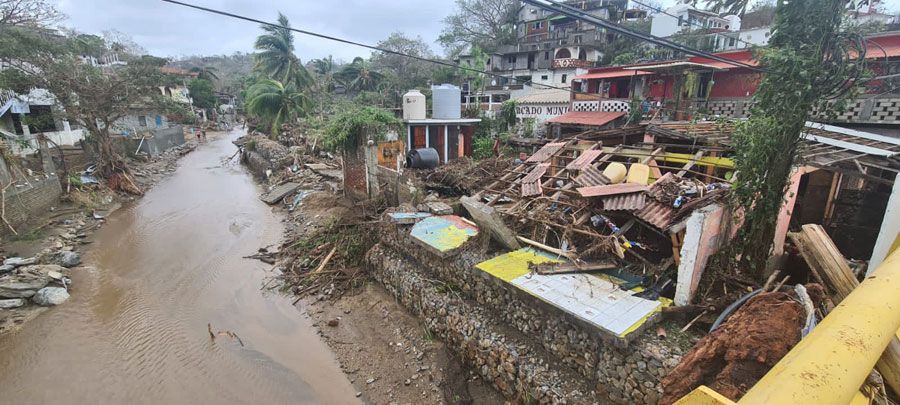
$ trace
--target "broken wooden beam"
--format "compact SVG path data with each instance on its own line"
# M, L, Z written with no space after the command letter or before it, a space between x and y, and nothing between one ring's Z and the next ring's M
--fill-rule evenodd
M848 265L846 260L822 227L816 224L802 225L801 232L788 234L795 244L811 270L823 280L825 288L832 293L831 297L835 304L839 303L851 293L859 284ZM900 341L895 335L876 364L876 368L882 375L885 382L896 394L900 395Z

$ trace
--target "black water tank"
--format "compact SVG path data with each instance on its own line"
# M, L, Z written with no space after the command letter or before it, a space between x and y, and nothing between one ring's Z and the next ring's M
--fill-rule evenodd
M420 149L413 149L408 152L406 158L406 168L423 168L428 169L437 167L440 161L440 158L436 149L432 148L424 148Z

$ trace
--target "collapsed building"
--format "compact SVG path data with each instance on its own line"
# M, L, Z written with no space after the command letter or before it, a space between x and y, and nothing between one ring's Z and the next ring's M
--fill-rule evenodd
M471 195L414 205L429 189L395 162L375 168L372 183L388 184L399 206L385 215L378 245L366 256L371 272L407 309L424 318L430 331L443 338L463 359L507 397L552 402L577 402L656 403L663 394L661 380L677 365L685 349L666 339L657 326L665 311L701 301L703 273L715 253L730 240L742 223L726 205L735 171L731 138L735 124L724 121L675 122L618 128L593 128L558 139L511 140L531 150L528 157L493 173L478 173L491 178ZM779 217L772 266L785 270L794 283L814 282L785 239L789 230L812 223L824 225L845 257L877 264L897 244L897 186L899 141L889 137L809 122L784 209Z

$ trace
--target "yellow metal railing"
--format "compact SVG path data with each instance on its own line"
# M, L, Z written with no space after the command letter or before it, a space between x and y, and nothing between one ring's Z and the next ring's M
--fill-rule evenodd
M849 295L807 336L803 339L783 358L740 400L738 404L791 404L842 405L849 404L858 398L858 391L888 344L900 328L900 251L895 251ZM734 404L706 387L700 387L675 403L681 405Z

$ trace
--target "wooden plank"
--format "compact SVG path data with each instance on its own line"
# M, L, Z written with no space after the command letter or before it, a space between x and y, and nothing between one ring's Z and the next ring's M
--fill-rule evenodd
M694 166L696 162L702 158L706 151L702 150L694 155L692 160L688 161L683 167L675 176L682 177Z
M270 191L261 195L260 198L262 201L270 205L275 204L279 202L285 197L300 188L300 184L296 183L286 183L275 187L275 188Z
M801 232L788 234L790 238L797 246L811 270L821 278L824 287L831 293L831 297L836 305L851 293L859 283L850 269L846 260L822 227L816 224L802 225ZM876 365L876 368L882 375L886 384L896 393L900 393L900 341L895 335Z
M534 270L537 274L545 275L560 274L586 272L614 269L618 267L617 263L610 261L605 261L603 262L596 262L577 264L573 262L561 263L545 263L532 266Z

